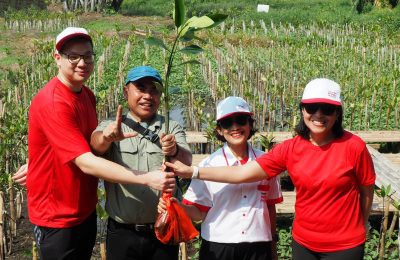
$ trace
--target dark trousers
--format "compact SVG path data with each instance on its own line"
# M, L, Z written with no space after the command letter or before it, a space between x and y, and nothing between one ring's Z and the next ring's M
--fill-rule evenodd
M135 260L177 260L179 247L174 245L163 245L156 237L153 229L137 231L132 225L121 224L110 218L109 218L107 230L106 246L107 256L107 260L122 260L126 259Z
M364 256L364 244L360 245L356 247L344 250L332 252L317 252L310 250L293 240L292 245L292 259L295 260L362 260Z
M35 239L39 249L40 259L43 260L89 260L91 257L96 238L97 228L97 217L94 211L82 224L69 228L51 228L36 226L34 228Z
M237 259L244 260L268 260L272 259L271 246L271 242L262 242L240 243L221 243L211 242L203 239L200 250L199 257L200 260L233 260Z

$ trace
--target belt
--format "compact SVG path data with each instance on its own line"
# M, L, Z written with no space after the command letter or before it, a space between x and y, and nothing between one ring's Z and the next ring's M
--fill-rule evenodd
M154 230L154 223L135 224L126 224L120 223L116 221L111 218L109 218L110 222L112 222L113 223L115 227L127 229L136 231L137 232L153 232Z

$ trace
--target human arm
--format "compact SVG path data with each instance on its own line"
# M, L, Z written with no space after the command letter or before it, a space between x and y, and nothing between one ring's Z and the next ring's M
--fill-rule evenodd
M186 205L178 201L176 198L172 197L171 196L170 200L175 202L179 204L185 211L188 216L194 221L203 221L205 218L207 214L207 212L203 212L199 210L196 206L192 205ZM159 213L162 213L166 211L166 204L165 200L161 197L159 200L159 203L157 208Z
M174 161L178 160L187 165L191 165L192 161L192 156L191 152L184 147L179 145L177 142L175 135L162 133L160 137L160 142L162 151L164 155L169 156L171 157L172 161Z
M364 186L360 185L359 187L360 195L360 199L361 209L364 220L364 224L365 228L367 226L370 213L372 205L374 193L374 185Z
M90 145L94 153L99 155L103 155L109 148L113 142L117 142L127 138L136 137L137 133L130 132L124 133L121 128L122 118L122 107L120 104L118 107L115 121L111 122L104 130L100 131L94 131L91 136Z
M154 171L146 173L134 170L130 170L120 165L96 156L89 152L87 152L77 157L72 161L85 173L110 182L128 184L139 184L146 185L154 189L161 190L168 192L172 192L175 184L174 174L170 172Z
M232 183L253 182L262 180L268 177L264 171L257 162L252 161L244 165L238 166L212 167L202 167L198 168L199 172L198 178L202 180L206 180L218 182ZM166 162L165 163L166 166L171 168L175 175L179 176L183 178L191 178L193 174L194 167L188 166L184 164L179 161L172 162L174 163ZM236 174L232 174L233 171Z
M23 165L19 168L19 169L12 177L13 181L19 184L24 186L26 185L26 181L28 170L28 163L27 163Z

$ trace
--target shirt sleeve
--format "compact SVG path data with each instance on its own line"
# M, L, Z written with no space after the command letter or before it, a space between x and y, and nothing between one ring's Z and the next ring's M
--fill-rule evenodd
M66 163L83 154L91 151L90 147L82 132L79 127L73 108L65 102L54 102L52 107L44 106L39 116L39 121L44 134L47 138L55 153L60 159L62 163Z
M170 129L170 131L175 137L177 144L181 147L189 151L191 151L191 150L186 140L186 134L183 128L176 122L174 122L173 126L172 124L172 129Z
M278 176L276 176L269 179L269 186L270 188L268 194L267 203L268 205L277 204L283 202L283 198L280 185L280 177Z
M189 187L184 196L184 198L183 203L187 205L193 205L200 209L201 211L205 212L209 211L207 210L212 207L212 198L210 193L205 183L205 181L196 179L192 179Z
M285 142L277 145L270 151L266 153L265 153L256 159L256 161L264 171L270 178L276 176L287 169L286 164L287 166L287 156L288 144L286 140Z
M376 176L373 163L372 158L365 144L363 144L363 148L359 154L356 159L355 165L355 169L357 181L360 185L364 186L368 186L374 184L376 179Z

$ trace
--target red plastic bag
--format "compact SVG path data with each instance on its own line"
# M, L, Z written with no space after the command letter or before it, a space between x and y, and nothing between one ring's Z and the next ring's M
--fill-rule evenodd
M162 197L166 202L167 209L165 212L158 215L155 225L155 232L156 236L162 243L175 245L181 242L186 242L191 240L196 237L199 233L193 225L191 220L186 213L183 208L180 207L178 203L170 200L171 194L169 193L163 193Z

